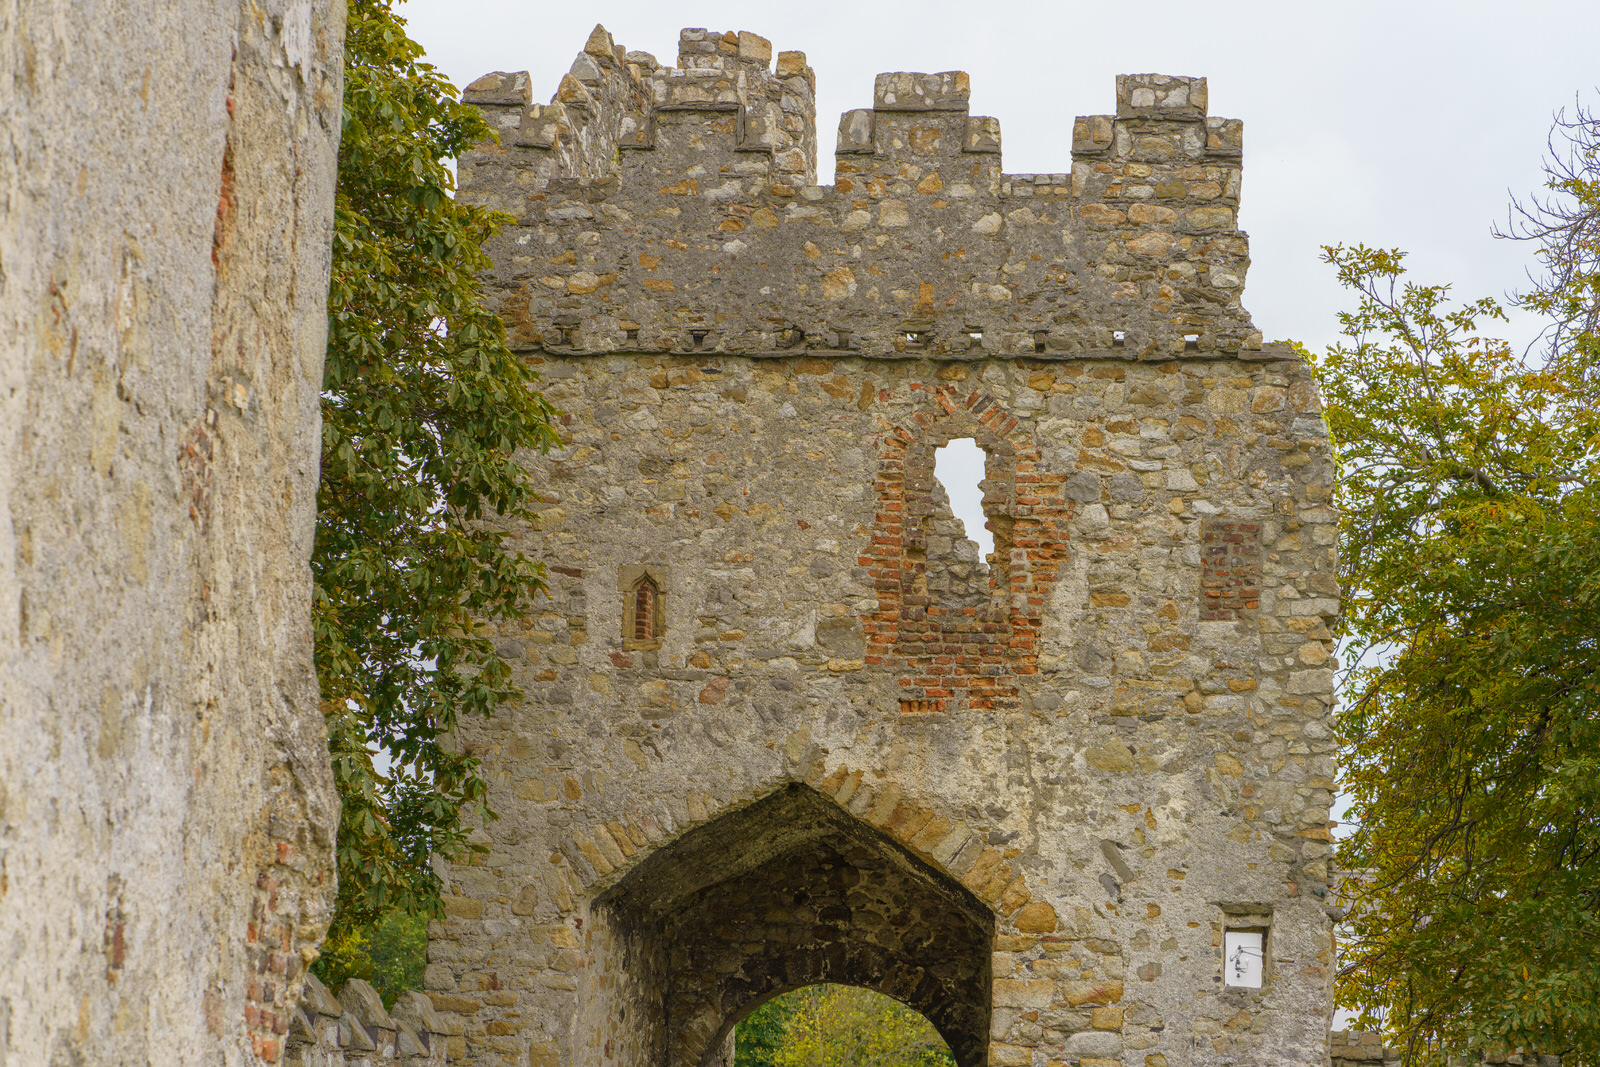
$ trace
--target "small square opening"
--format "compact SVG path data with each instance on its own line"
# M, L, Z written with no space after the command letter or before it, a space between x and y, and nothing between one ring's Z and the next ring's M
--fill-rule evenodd
M1119 330L1112 333L1112 345L1115 349L1124 347L1126 339L1126 332Z

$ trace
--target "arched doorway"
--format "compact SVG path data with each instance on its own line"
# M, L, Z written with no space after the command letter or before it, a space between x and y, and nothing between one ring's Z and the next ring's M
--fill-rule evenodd
M938 1029L961 1067L981 1067L987 1059L994 914L967 889L805 785L793 784L751 805L726 813L650 856L595 902L594 917L604 928L611 959L596 976L627 1028L617 1031L612 1057L639 1067L710 1067L723 1063L732 1027L755 1007L777 994L826 981L878 991L916 1010Z

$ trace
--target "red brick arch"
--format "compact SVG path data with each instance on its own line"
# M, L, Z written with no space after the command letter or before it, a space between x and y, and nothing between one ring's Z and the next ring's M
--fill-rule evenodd
M902 690L901 711L913 713L1012 707L1016 701L1015 676L1036 674L1038 640L1049 592L1058 577L1070 516L1062 474L1046 471L1030 428L988 394L976 389L963 399L946 387L929 391L929 405L901 427L886 423L879 439L878 508L872 543L859 559L875 583L879 608L861 620L867 637L866 664L899 673ZM982 607L953 608L926 593L926 549L922 520L932 508L935 452L953 439L971 436L987 455L984 508L995 537L995 565L990 570L990 599Z

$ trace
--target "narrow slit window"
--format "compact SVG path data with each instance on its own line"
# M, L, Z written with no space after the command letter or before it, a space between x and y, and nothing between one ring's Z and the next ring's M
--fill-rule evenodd
M634 614L633 639L643 641L651 640L656 636L654 632L656 591L652 583L647 580L640 582L634 594Z
M619 591L622 595L622 638L624 651L651 650L659 648L666 628L665 621L663 586L659 572L637 565L624 568L619 580Z
M1043 331L1038 331L1033 334L1033 344L1035 353L1046 353L1048 334Z

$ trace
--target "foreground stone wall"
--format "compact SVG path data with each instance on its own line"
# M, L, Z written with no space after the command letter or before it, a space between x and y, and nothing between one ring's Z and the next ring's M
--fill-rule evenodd
M7 1064L239 1064L277 1061L307 961L328 921L332 835L337 815L311 659L309 559L319 443L318 418L340 86L343 5L322 0L185 0L156 4L21 4L0 15L0 627L0 1062Z
M1402 1060L1402 1050L1384 1046L1383 1035L1375 1032L1349 1031L1331 1031L1329 1037L1330 1067L1396 1067Z
M1329 1036L1330 1067L1396 1067L1404 1062L1405 1048L1385 1046L1382 1035L1375 1032L1349 1031L1332 1031ZM1505 1064L1514 1067L1561 1067L1562 1056L1544 1055L1519 1050L1508 1052L1478 1052L1468 1056L1452 1057L1451 1062L1463 1066L1480 1064Z
M299 1005L291 1017L284 1060L285 1067L354 1067L398 1062L406 1067L444 1067L449 1062L446 1056L447 1039L442 1023L425 994L410 991L397 997L392 1011L385 1009L377 991L362 979L347 980L336 999L314 975L307 974Z
M484 759L498 820L481 831L486 855L449 873L446 920L432 927L427 984L464 1063L699 1065L723 1062L733 1025L771 995L826 979L874 987L915 1007L938 1025L962 1064L1325 1064L1331 964L1327 819L1332 787L1330 622L1337 610L1331 456L1311 371L1286 347L1263 345L1238 301L1248 250L1236 228L1239 124L1206 117L1204 80L1146 75L1118 79L1117 115L1079 119L1070 171L1021 177L1000 170L998 123L966 115L966 75L882 74L872 109L844 117L836 185L816 187L809 68L754 35L685 31L676 69L619 48L598 29L549 105L532 105L527 74L490 74L469 90L505 136L461 159L462 196L510 210L518 219L497 241L490 291L564 417L563 448L527 461L544 494L539 520L513 540L550 564L551 594L496 637L529 695L522 707L463 727L461 741ZM980 562L933 476L939 448L969 437L986 453L983 505L996 550ZM1265 933L1263 987L1225 987L1222 942L1229 929Z

